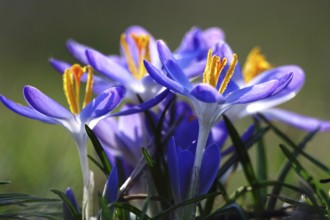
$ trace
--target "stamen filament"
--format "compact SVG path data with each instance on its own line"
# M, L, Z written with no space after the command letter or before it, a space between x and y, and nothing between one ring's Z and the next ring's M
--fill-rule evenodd
M233 54L233 59L230 65L225 77L222 82L220 87L219 90L220 93L223 94L227 87L234 73L235 67L237 63L237 55L235 54Z
M86 66L85 69L87 69L88 74L87 79L85 91L85 95L83 104L83 108L90 102L92 93L93 77L93 68L90 66ZM87 70L83 71L86 72L86 71Z
M134 62L134 60L133 58L127 42L126 39L126 35L124 34L121 35L121 39L120 41L123 48L124 52L127 62L128 67L133 76L136 78L138 77L138 71Z

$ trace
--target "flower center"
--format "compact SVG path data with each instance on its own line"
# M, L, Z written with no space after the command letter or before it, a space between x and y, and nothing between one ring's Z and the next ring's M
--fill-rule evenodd
M147 72L144 66L143 61L144 60L150 61L150 54L149 45L150 39L149 35L145 35L141 34L140 35L132 34L130 36L133 40L134 46L136 47L137 51L137 59L133 56L132 45L129 45L129 42L128 42L125 34L123 34L122 33L120 42L123 48L125 56L127 61L128 67L133 76L138 80L144 77Z
M243 67L243 71L242 69L244 81L247 83L249 82L258 75L264 71L269 69L271 68L271 64L267 61L264 55L260 53L260 48L256 47L252 49L248 55Z
M203 83L209 84L215 88L217 88L220 94L223 94L225 91L229 82L233 75L237 61L237 55L233 53L233 59L227 71L223 80L218 89L217 87L220 76L223 70L227 63L227 58L222 58L222 59L218 56L212 55L212 51L211 48L208 52L207 62L205 68L203 75Z
M70 111L74 114L79 114L80 112L80 84L82 75L86 72L88 73L87 75L87 79L85 91L85 95L82 107L83 109L90 101L92 92L93 76L93 70L91 66L88 66L82 67L78 64L75 64L68 68L64 71L63 78L63 86L65 95L67 99L67 101L70 107Z

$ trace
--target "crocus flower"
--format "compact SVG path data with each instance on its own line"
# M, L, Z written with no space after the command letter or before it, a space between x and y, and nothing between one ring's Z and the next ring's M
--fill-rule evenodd
M304 84L304 78L305 78L303 70L299 67L294 65L287 65L274 68L272 66L260 52L259 48L252 49L247 58L240 73L241 77L240 84L241 86L264 82L274 77L278 78L287 72L292 72L294 73L290 84L280 92L270 98L246 104L233 106L227 113L227 115L231 120L235 120L251 114L261 113L271 120L277 120L302 130L309 131L314 131L315 129L319 129L319 131L326 131L330 129L330 122L324 121L285 110L272 107L283 103L293 98L297 94Z
M194 85L190 82L177 63L170 50L163 41L158 41L157 44L160 59L167 73L167 74L154 66L149 62L145 60L145 65L148 72L157 82L175 92L185 96L191 101L195 108L199 123L199 130L197 146L192 177L192 187L190 191L192 197L196 196L202 158L203 153L211 127L219 120L222 114L232 106L236 104L242 104L256 101L270 97L280 92L290 83L293 74L287 71L281 78L276 78L242 87L237 84L239 77L234 74L237 61L237 55L232 53L228 45L222 41L218 42L215 52L216 56L212 56L212 49L208 53L207 61L203 76L203 83L199 83ZM231 64L227 65L227 60Z
M89 171L87 155L87 135L84 128L85 124L92 128L96 125L98 121L105 117L119 104L123 97L124 93L124 89L121 87L115 87L107 89L91 101L93 74L92 68L88 66L82 68L78 65L74 65L70 68L66 69L63 78L64 92L70 107L70 111L34 87L30 86L25 86L23 90L24 97L28 105L29 106L23 106L12 101L1 95L0 98L4 105L13 111L23 116L48 123L55 124L59 124L65 127L70 133L76 141L80 159L84 184L84 200L83 209L87 210L85 216L89 217L88 209L92 207L88 203L92 195L93 187L93 181ZM85 96L82 108L80 108L80 103L79 99L80 95L80 77L86 72L88 73Z
M150 33L143 28L138 26L130 26L122 35L120 41L120 56L115 55L107 56L89 47L71 40L67 41L67 48L74 57L82 63L91 65L105 77L99 78L95 82L94 90L97 94L102 91L108 86L115 84L123 85L127 91L126 97L135 100L138 93L144 101L154 97L163 87L154 82L147 73L143 64L143 60L147 60L159 68L161 64L159 60L155 40ZM225 37L221 29L213 27L203 31L198 28L194 28L185 35L179 47L174 54L180 65L185 70L185 74L190 77L196 76L203 70L205 62L205 48L208 47L216 41ZM67 64L65 62L54 59L50 59L53 67L61 72Z
M95 134L101 142L109 158L123 158L124 162L126 163L128 168L128 172L132 171L132 170L140 158L141 154L141 148L144 147L149 146L152 140L152 138L146 128L145 119L142 113L137 113L125 116L119 117L118 120L114 119L113 117L109 117L102 120L95 126L93 130ZM131 105L126 105L121 108L121 111L124 111L130 108Z
M167 159L171 185L174 198L176 204L185 201L189 196L189 192L191 173L192 173L195 153L193 149L186 148L182 148L175 143L175 139L173 137L170 141L168 148L168 155ZM207 193L215 179L220 164L221 154L220 156L219 146L215 144L211 144L206 147L203 156L200 170L199 183L196 195L201 195Z
M70 187L69 186L66 190L65 194L75 210L78 212L76 213L80 213L80 209L76 200L74 193ZM63 219L66 220L73 220L77 217L70 211L70 209L67 204L63 202Z

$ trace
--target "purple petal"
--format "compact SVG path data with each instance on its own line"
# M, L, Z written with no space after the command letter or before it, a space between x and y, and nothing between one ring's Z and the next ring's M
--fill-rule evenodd
M272 96L276 95L284 90L289 84L292 81L293 77L293 73L290 73L286 74L282 77L278 79L277 78L279 86L276 89L272 94Z
M46 95L36 88L31 86L25 86L24 89L24 96L28 104L37 111L43 114L54 118L63 119L71 119L73 118L73 114L64 107Z
M201 31L199 28L195 27L194 26L191 30L186 33L181 42L179 46L176 50L175 53L179 54L183 53L187 53L195 52L197 48L198 49L200 45L200 41L199 37L201 33Z
M95 98L81 111L80 116L82 123L90 121L90 120L98 118L106 115L118 105L122 99L124 95L125 91L123 87L117 86L119 87L113 87L106 90L99 95Z
M190 94L199 100L208 103L224 103L225 101L223 97L216 89L209 85L207 84L202 83L195 85L191 91Z
M98 76L94 75L93 78L93 86L92 88L94 93L99 94L106 90L107 89L116 85L116 83L112 82L109 80L102 78ZM82 77L81 80L82 81L86 82Z
M198 130L199 126L197 118L194 118L194 115L187 115L187 116L182 119L182 120L176 128L174 132L174 135L177 145L181 146L185 148L189 147L190 146L195 142L196 142L198 134Z
M113 155L115 151L118 151L119 145L116 135L119 132L118 127L117 121L113 118L112 117L108 117L99 121L93 129L94 133L103 144L105 150L110 152L111 155Z
M57 122L52 118L39 113L40 112L35 111L33 108L24 106L14 102L10 100L3 96L0 96L0 99L5 106L14 112L25 117L26 117L37 120L47 123L52 124L56 124Z
M170 91L169 90L165 90L152 99L149 100L139 105L133 106L127 110L121 111L117 113L112 114L111 116L120 116L132 114L140 112L147 110L151 108L166 98Z
M173 196L175 200L176 201L182 201L182 194L180 184L180 178L179 167L175 141L173 137L172 137L169 143L168 148L168 155L167 160L169 175L172 188Z
M69 51L77 60L86 65L89 64L86 54L86 50L88 50L92 49L92 48L85 45L79 43L71 39L69 40L68 40L66 44L67 48Z
M288 91L292 92L296 92L300 90L304 83L305 77L303 70L299 67L294 65L287 65L285 66L281 66L264 72L256 77L250 82L253 84L260 83L275 79L278 79L289 73L293 73L293 77L289 85L284 89L287 90L282 92L284 93L288 93Z
M207 48L207 50L211 48L218 42L222 40L223 41L225 40L225 36L224 31L217 27L212 27L207 29L203 31L202 32L202 37L204 45L203 45L206 50Z
M107 201L108 203L112 203L116 201L117 197L118 187L118 172L116 166L113 166L110 174L107 181L105 190L104 197Z
M313 131L317 129L318 129L323 132L328 131L330 130L330 121L325 121L315 118L302 115L292 112L281 109L271 108L273 109L269 109L262 111L263 116L264 115L271 120L279 121L284 123L302 130L309 131Z
M256 101L269 97L275 90L279 85L277 80L272 80L270 81L252 86L237 90L233 92L226 97L226 102L233 104L242 104Z
M153 65L146 61L144 61L144 64L150 76L156 81L163 86L173 91L183 95L187 95L188 91L182 85L177 82L173 80L167 76L162 72L153 66Z
M79 206L75 198L74 192L72 191L70 187L69 187L66 189L66 193L65 193L67 197L70 201L76 210L79 210Z
M183 70L187 78L191 78L195 77L200 76L203 74L205 68L206 62L205 58L204 60L197 62L191 64Z
M197 58L197 57L201 52L201 43L202 45L201 38L201 30L198 28L193 28L188 32L186 33L178 49L174 52L174 56L181 68L184 68L188 66L191 62Z
M110 58L99 52L95 50L87 50L86 53L89 62L92 67L97 71L101 73L105 76L117 82L119 82L125 85L126 84L131 82L135 80L132 75L128 72L128 70L118 64Z
M157 41L157 46L161 62L162 62L167 71L171 77L173 79L183 86L184 87L188 89L191 89L192 85L181 69L176 62L170 50L167 46L163 41Z
M66 190L66 196L71 203L78 212L79 212L79 207L74 195L73 191L68 187ZM74 217L69 208L65 202L63 202L63 219L66 220L70 220L74 219Z
M218 145L214 144L211 144L213 145L207 147L204 152L201 166L200 171L199 195L205 194L208 192L212 185L216 177L217 173L220 163L220 159L221 157Z
M228 132L227 131L226 126L223 120L221 121L211 128L210 137L210 139L209 143L215 143L222 148L228 136Z
M139 143L143 138L144 132L144 125L143 114L132 114L124 117L120 117L118 120L118 128L125 136L126 137L131 140L134 140L135 144L140 146ZM130 109L133 105L126 105L122 107L123 112L124 111Z
M192 174L192 170L194 161L194 157L193 153L189 150L183 150L178 153L178 166L179 170L180 186L180 192L182 193L182 197L183 199L187 198L188 195L186 195L189 189L190 185L190 178Z
M58 60L54 58L50 58L49 61L52 67L57 71L62 74L63 74L66 69L71 67L72 66L68 63L64 61Z

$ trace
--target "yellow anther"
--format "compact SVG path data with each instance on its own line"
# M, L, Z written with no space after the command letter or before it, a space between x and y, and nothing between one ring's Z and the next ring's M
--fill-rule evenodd
M121 39L121 45L122 45L129 69L132 74L136 79L140 79L144 77L146 73L146 70L143 63L144 60L150 61L150 54L149 45L150 39L149 35L142 35L131 34L130 36L133 40L135 44L138 54L138 59L136 64L135 62L132 53L131 49L128 44L125 34L122 34Z
M262 72L271 68L271 64L267 61L264 55L260 53L260 49L257 47L256 47L252 49L248 55L243 67L243 71L242 69L244 81L247 83L251 81L251 80Z
M217 85L220 74L227 62L227 59L225 58L221 59L219 56L212 56L212 51L211 48L208 52L208 55L206 64L205 69L203 75L203 83L209 84L210 85L214 87Z
M63 75L63 86L65 95L67 99L67 101L70 107L71 112L75 114L79 114L80 110L80 80L83 74L86 72L88 73L84 99L83 104L83 109L90 101L92 92L93 76L93 70L91 66L87 66L83 67L77 64L75 64L69 68L66 69Z
M237 64L237 56L234 52L233 57L233 59L226 74L224 79L223 80L219 89L219 91L222 95L224 93L228 85L228 84L234 73L236 64Z

